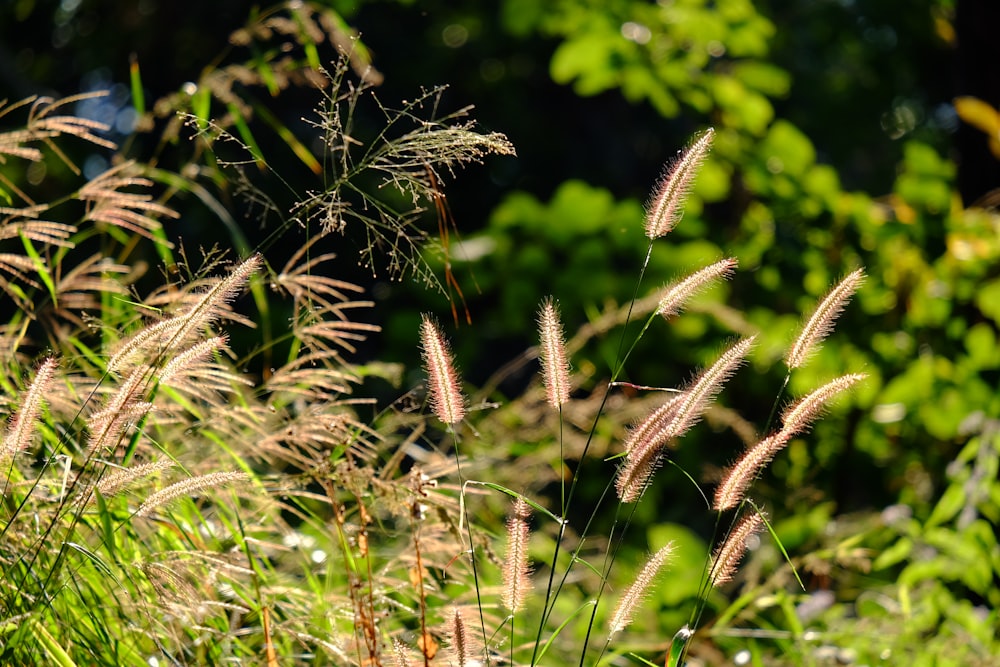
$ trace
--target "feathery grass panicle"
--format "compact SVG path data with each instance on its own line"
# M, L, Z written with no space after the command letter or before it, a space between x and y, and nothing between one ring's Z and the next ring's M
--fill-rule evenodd
M470 646L470 637L467 631L465 622L462 611L457 607L453 609L448 622L448 633L453 654L458 667L471 667L473 652Z
M452 425L462 420L465 415L465 402L461 390L459 376L455 368L452 355L446 340L431 317L425 314L422 318L420 330L421 338L421 349L429 381L429 391L432 410L439 419L446 424Z
M680 401L683 396L683 393L675 393L658 408L652 412L643 420L630 429L623 443L623 448L626 454L631 453L637 447L649 442L664 430L669 424L680 405Z
M666 287L657 308L656 313L668 319L680 313L686 302L716 282L728 279L738 265L738 261L734 258L727 258L704 268Z
M729 468L716 490L713 505L713 509L718 512L726 511L738 505L743 500L748 489L764 467L772 460L777 453L783 449L794 435L786 430L781 430L768 436L747 450L739 460Z
M824 297L806 323L785 357L786 366L791 370L804 365L810 356L832 330L837 319L852 296L864 280L864 269L857 269L845 277Z
M743 362L755 341L756 336L750 336L737 342L710 367L698 376L692 385L669 403L669 416L640 427L643 438L632 442L624 463L619 469L616 481L616 489L622 502L634 502L640 498L660 459L663 446L672 440L681 436L695 424L720 391L725 383Z
M93 488L106 498L115 496L136 481L149 477L159 472L173 467L174 463L168 459L164 458L150 463L135 465L125 468L119 468L110 473L106 473ZM91 503L94 499L93 494L88 494L88 498Z
M649 559L634 581L621 598L613 614L610 624L609 635L613 635L623 630L631 623L634 611L646 596L663 566L674 553L674 543L670 542L653 554Z
M194 365L209 359L212 355L226 347L228 340L227 336L223 335L209 338L196 344L172 357L158 372L159 381L169 386L174 377L183 373Z
M759 531L763 523L762 516L755 511L744 517L733 529L725 541L716 551L713 558L710 573L711 582L713 587L717 587L731 580L746 550L748 539Z
M530 516L530 507L523 499L519 498L513 502L512 512L507 521L507 545L503 568L503 588L501 596L503 605L513 613L520 609L530 590L530 568L528 558L528 543L530 536L527 520Z
M677 159L668 164L663 175L657 185L656 193L647 207L645 228L647 238L656 239L670 232L680 220L683 214L683 206L698 171L709 153L714 135L714 130L709 128Z
M138 367L123 381L116 392L107 400L102 408L87 417L87 426L90 434L87 449L88 453L92 453L102 446L115 446L124 434L129 425L139 420L153 408L152 404L141 400L145 395L150 379L149 369L145 367Z
M191 334L214 322L222 316L224 310L242 290L251 276L258 271L263 261L261 256L255 253L233 268L228 275L219 280L185 313L181 317L183 322L171 340L171 347L176 350L176 346L183 345Z
M184 323L183 317L172 317L146 326L120 343L107 362L107 369L110 373L120 371L136 358L145 359L157 359L163 354L169 342L176 337L177 333Z
M716 491L713 507L716 511L724 511L733 508L743 500L748 489L760 472L793 437L805 430L818 418L829 401L839 394L849 389L867 377L866 374L849 374L835 379L789 406L782 415L782 429L768 436L746 451L742 457L728 470Z
M44 405L45 397L51 386L58 363L54 356L45 359L39 367L31 384L23 396L20 408L11 419L5 436L0 444L0 461L5 461L16 453L29 447L38 416Z
M397 638L392 638L393 652L393 658L395 667L412 667L413 664L409 657L409 648Z
M826 405L836 396L852 387L866 378L868 374L860 373L841 376L827 383L791 405L782 414L783 429L791 434L797 434L809 428L813 422L821 416Z
M566 354L563 329L558 310L552 298L548 298L543 302L539 315L540 356L548 404L554 409L558 409L570 399L570 369Z
M247 480L251 477L247 473L240 471L222 471L203 475L186 479L166 487L148 497L140 506L135 515L142 517L148 516L153 510L181 496L190 495L203 490Z
M161 228L161 224L154 216L177 218L180 214L168 207L154 201L151 195L125 191L121 189L132 186L150 187L154 184L151 180L133 175L137 168L134 162L129 161L113 167L91 180L79 190L79 199L88 203L89 209L86 215L87 220L106 223L158 242L169 244L164 239L158 239L155 233Z

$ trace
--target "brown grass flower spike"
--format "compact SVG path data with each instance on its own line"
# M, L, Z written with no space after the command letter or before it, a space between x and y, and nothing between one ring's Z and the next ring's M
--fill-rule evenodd
M758 532L762 526L763 520L760 514L754 512L743 518L730 533L728 537L715 553L710 574L712 586L717 587L731 580L746 550L749 538Z
M539 315L540 356L547 401L552 408L558 409L569 400L570 390L569 376L570 370L566 354L563 329L558 310L551 297L543 302Z
M615 634L626 628L632 621L633 614L638 605L642 602L663 566L670 558L674 551L674 545L672 541L651 556L635 580L623 595L616 608L610 624L609 635Z
M446 340L433 320L427 315L423 315L420 329L422 348L422 354L429 380L429 390L432 409L436 416L446 424L452 425L462 420L465 415L465 404L460 385L459 376L455 368L452 355Z
M786 366L791 370L803 366L811 354L832 330L837 319L852 296L864 280L864 269L858 269L849 274L834 287L819 304L802 329L799 335L785 357Z
M512 513L507 522L507 547L503 570L503 589L501 597L504 606L513 613L520 609L530 589L530 570L528 558L528 543L530 535L527 519L530 515L530 507L523 499L519 498L513 504Z
M655 195L647 207L647 213L645 227L647 237L651 239L659 238L673 229L682 217L684 203L699 169L709 153L714 135L714 130L710 128L703 134L676 160L668 164L664 175L659 181Z
M464 619L461 610L455 607L451 615L449 626L449 632L451 645L457 665L460 667L466 667L471 664L471 659L472 651L469 644L469 635L466 629Z

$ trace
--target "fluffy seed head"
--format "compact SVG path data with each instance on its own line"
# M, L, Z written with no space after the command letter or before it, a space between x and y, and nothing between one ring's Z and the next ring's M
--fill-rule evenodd
M807 321L796 340L789 350L785 358L786 366L791 370L803 365L832 330L837 319L852 296L864 280L864 269L857 269L845 277L827 294Z
M748 489L764 467L770 462L779 451L785 447L793 435L783 430L775 433L762 440L745 452L743 456L729 469L718 487L714 498L713 509L720 512L733 508L743 500Z
M142 503L136 513L139 517L147 516L155 509L181 496L192 495L202 490L249 480L248 473L237 471L223 471L186 479L171 485L151 495Z
M685 303L690 299L719 280L728 279L739 262L734 258L727 258L702 269L681 280L670 285L665 288L657 309L657 313L665 318L669 318L680 313Z
M459 377L455 369L452 355L446 340L433 320L427 315L423 315L420 331L421 335L422 353L429 380L429 391L432 409L436 416L443 422L450 425L461 421L465 415L465 405L460 386Z
M645 228L647 238L656 239L672 230L682 217L684 203L699 169L708 155L714 135L714 130L710 128L695 141L675 160L666 167L664 176L660 179L654 196L648 205Z
M754 512L744 517L731 532L726 540L716 552L710 572L712 586L717 587L731 580L741 559L745 552L749 538L760 530L763 520L760 514Z
M523 499L519 498L513 504L511 516L507 519L507 547L503 570L503 589L501 595L502 602L509 611L514 612L520 609L530 589L530 569L528 559L528 543L530 535L527 519L530 515L530 507Z
M565 350L563 330L558 310L551 297L543 302L539 315L540 356L544 381L548 402L554 409L558 409L569 400L570 390L569 376L570 370Z
M640 498L661 457L662 449L665 444L687 432L698 420L720 391L725 383L743 362L757 336L751 336L737 342L718 359L714 364L699 375L689 388L669 401L648 419L637 430L642 437L629 439L625 461L619 469L615 487L622 502L634 502Z
M25 393L19 410L11 419L5 436L0 444L0 460L4 460L25 449L29 446L38 415L44 405L45 395L51 386L54 374L58 364L55 358L51 357L44 360L36 372L35 378Z
M783 430L796 434L806 430L817 419L822 415L824 409L830 400L865 379L867 375L862 373L841 376L820 387L788 407L782 415Z
M674 544L670 542L652 555L634 581L622 597L613 615L608 634L612 635L624 629L631 623L633 614L636 608L646 596L661 569L674 552Z

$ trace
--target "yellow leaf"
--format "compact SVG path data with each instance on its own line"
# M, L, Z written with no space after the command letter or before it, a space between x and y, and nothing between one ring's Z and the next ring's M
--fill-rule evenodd
M965 96L956 98L954 102L955 109L959 117L967 123L993 137L1000 135L1000 113L989 104L977 98Z

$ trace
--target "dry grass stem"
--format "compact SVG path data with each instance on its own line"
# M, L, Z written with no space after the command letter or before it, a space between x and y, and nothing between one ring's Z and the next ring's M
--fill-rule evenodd
M551 298L543 302L539 317L540 356L547 401L552 408L558 409L570 399L570 369L566 353L563 329L558 310Z
M713 587L717 587L731 580L746 550L749 538L758 532L763 524L763 520L760 514L753 512L744 517L730 533L728 537L716 552L713 558L710 576Z
M514 501L511 515L507 521L507 546L503 569L503 588L501 596L503 605L513 613L520 609L530 590L530 570L528 556L528 543L530 535L527 519L530 515L530 507L523 499L519 498Z
M657 308L657 313L665 318L670 318L680 313L686 302L719 280L728 279L738 265L738 261L732 257L715 263L698 271L683 279L666 287Z
M181 496L192 495L200 491L225 485L248 480L250 476L244 472L229 471L211 473L183 480L164 488L148 497L140 506L136 513L139 517L147 516L155 509Z
M612 616L609 628L609 636L625 629L632 621L633 614L637 607L645 598L663 566L672 555L674 551L674 546L671 541L651 556L634 581L626 591L620 600Z
M461 421L465 414L465 402L461 391L458 374L454 366L453 358L446 340L433 320L429 316L423 315L420 329L422 348L422 354L429 380L429 390L432 410L443 423L451 425Z
M837 319L852 296L864 280L864 269L858 269L849 274L834 287L819 304L802 329L799 335L785 357L786 366L791 370L802 366L831 331Z
M710 128L704 133L677 159L669 164L656 189L656 194L648 206L645 227L647 237L651 239L659 238L673 229L682 217L684 203L699 169L708 155L714 135L714 130Z

